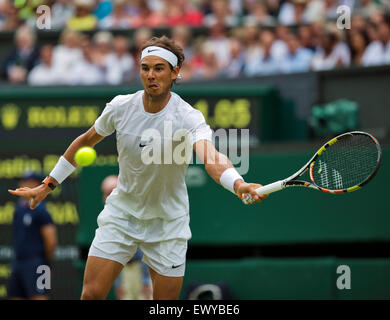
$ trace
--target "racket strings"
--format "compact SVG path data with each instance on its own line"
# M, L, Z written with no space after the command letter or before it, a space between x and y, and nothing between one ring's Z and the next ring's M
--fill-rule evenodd
M346 189L363 183L376 169L378 161L378 149L376 144L369 136L363 135L351 135L339 140L334 144L327 147L314 164L313 171L313 181L319 186L327 189L334 190Z

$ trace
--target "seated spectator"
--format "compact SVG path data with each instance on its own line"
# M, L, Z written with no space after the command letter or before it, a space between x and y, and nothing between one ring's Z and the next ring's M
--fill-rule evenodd
M69 19L67 23L67 28L74 30L83 31L87 31L94 30L97 26L97 18L93 15L93 11L95 6L95 0L74 0L74 4L76 9L75 16Z
M133 46L134 46L133 51L134 60L135 60L137 68L139 68L139 63L143 46L145 42L149 40L153 35L151 28L143 27L135 31L133 38L134 43Z
M310 63L313 55L313 52L310 50L301 46L297 36L293 34L289 34L287 42L288 49L288 53L286 57L282 60L281 69L283 72L287 73L302 72L309 71L310 67Z
M303 22L307 23L311 23L322 20L328 21L331 20L335 21L338 17L337 9L339 5L343 4L341 1L339 4L339 0L312 0L307 3L304 14L304 20Z
M112 13L114 4L113 2L117 2L114 0L97 0L98 3L94 12L93 12L97 19L100 21L105 18L109 16Z
M366 49L362 58L362 64L365 66L372 66L386 64L390 64L390 17L386 17L384 21L380 23L376 26L376 30L378 38L378 40L371 42Z
M89 39L85 37L82 41L81 47L83 55L81 59L76 61L72 68L68 70L66 80L66 84L71 85L100 85L105 83L105 77L104 70L95 63L93 59L93 53L95 49Z
M232 14L232 11L228 0L212 0L211 3L211 13L206 15L204 21L204 25L207 27L211 27L216 24L220 23L227 27L233 27L238 25L239 21L237 16Z
M216 55L216 51L212 43L208 41L203 41L197 49L200 49L199 54L194 56L192 60L193 79L213 79L218 77L220 70L218 60Z
M335 32L325 30L321 38L321 46L317 48L312 60L311 67L314 70L328 70L343 66L348 66L350 63L350 55L348 47L343 42L339 41Z
M128 38L124 36L119 35L114 38L113 45L114 51L107 56L106 61L106 83L114 85L132 81L136 78L135 69L135 65L134 60L132 56L129 51L130 44Z
M5 61L3 65L3 74L7 80L13 83L24 83L27 79L27 75L38 62L39 56L39 50L35 47L36 36L33 30L29 27L25 25L18 28L16 32L14 37L15 45L9 54Z
M59 84L59 75L53 67L52 63L53 51L53 45L45 45L41 48L40 55L40 63L32 69L28 76L28 85L38 86L55 85Z
M111 54L112 50L113 35L110 32L106 31L100 31L96 33L95 33L92 39L94 49L93 54L93 59L96 64L100 67L102 68L106 68L107 66L106 62L106 58Z
M245 69L245 73L250 76L259 75L266 75L275 74L281 71L281 62L278 58L273 55L272 50L273 45L275 40L275 34L270 30L263 30L260 35L260 42L261 50L258 57L255 62L251 65L246 64Z
M221 71L221 76L229 78L236 78L242 75L243 70L245 65L245 52L244 52L242 43L237 39L235 38L231 38L230 41L230 61L227 67Z
M276 25L276 19L269 14L268 9L263 0L256 0L254 1L246 2L247 8L246 6L247 15L245 15L244 20L243 19L244 24L250 24L260 26L268 26L270 27Z
M18 11L18 9L14 7L13 1L9 0L0 0L0 31L11 31L15 30L23 24L24 22L20 17Z
M191 29L187 26L181 25L179 25L172 28L171 38L181 47L183 48L184 55L186 60L190 60L192 55L191 39L192 39Z
M126 8L127 0L114 0L114 8L111 14L107 16L100 21L99 22L99 27L103 29L128 29L132 27L132 22L130 14L127 12Z
M152 11L149 6L147 0L140 0L137 10L134 14L131 15L131 21L133 29L139 28L143 26L151 28L156 28L164 26L167 24L165 15L160 11Z
M50 7L51 11L51 28L54 30L60 30L66 27L67 22L70 18L74 16L75 12L75 9L72 3L67 0L51 0L46 3Z
M356 65L357 66L362 65L362 59L367 47L369 43L369 39L367 33L364 31L360 31L353 29L351 29L349 36L349 46L351 50L351 59L352 65Z
M218 67L218 71L224 69L228 64L230 60L230 43L225 25L219 22L209 28L209 36L208 41L214 49L217 61Z
M303 25L298 27L298 38L301 45L303 47L312 51L313 53L315 50L315 46L313 43L313 37L311 27L308 25Z
M287 0L281 5L280 10L278 17L278 21L280 24L289 26L296 25L308 22L305 18L304 14L308 1L309 0Z
M53 53L53 68L56 70L57 74L61 76L60 82L64 84L66 80L65 77L69 71L73 68L74 64L78 63L82 58L83 52L82 54L81 45L82 35L77 31L66 29L61 33L60 38L60 44L55 47Z
M184 0L165 0L165 10L166 22L169 27L180 25L185 25L191 27L199 27L203 26L204 16L202 12L192 5L190 1Z
M355 1L354 10L354 14L361 16L364 18L368 19L370 17L375 13L379 11L383 11L384 9L384 1L382 4L381 0L361 0L359 1Z

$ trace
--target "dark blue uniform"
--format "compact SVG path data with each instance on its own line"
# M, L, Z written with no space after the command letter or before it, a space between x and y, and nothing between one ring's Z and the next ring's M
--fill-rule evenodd
M35 295L42 295L47 293L46 290L37 288L37 279L41 275L37 273L37 268L41 265L48 265L45 253L43 239L41 235L41 228L46 225L53 223L52 219L43 203L39 203L37 207L32 211L24 201L20 201L15 209L13 221L13 230L14 258L12 264L12 271L8 285L8 297L19 297L28 298Z

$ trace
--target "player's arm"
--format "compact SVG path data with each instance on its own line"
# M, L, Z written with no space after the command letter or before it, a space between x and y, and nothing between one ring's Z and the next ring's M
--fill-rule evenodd
M74 160L74 157L77 150L82 147L87 146L92 147L105 138L98 134L93 125L89 130L76 138L69 146L65 152L60 158L56 165L46 180L51 183L54 187L61 183L76 169L77 165ZM15 190L8 190L11 194L28 198L30 199L30 205L31 209L35 208L39 202L46 198L47 196L52 190L49 184L42 184L33 189L27 188L19 188Z
M56 227L54 224L50 223L41 227L41 233L44 245L45 255L47 259L49 262L53 261L54 257L55 250L57 246L58 243L57 238L57 232Z
M194 144L194 149L198 157L204 162L206 171L212 179L234 193L242 199L243 195L248 193L252 195L254 202L258 202L267 197L265 196L259 196L255 190L261 186L260 184L250 183L246 183L242 177L238 173L227 156L217 151L212 143L207 140L200 140Z

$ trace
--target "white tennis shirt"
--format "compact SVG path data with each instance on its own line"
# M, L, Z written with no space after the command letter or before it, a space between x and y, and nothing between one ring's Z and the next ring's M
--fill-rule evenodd
M94 125L96 132L102 136L109 136L116 130L119 171L118 183L117 187L106 200L106 204L113 208L121 216L129 214L141 219L161 218L165 220L172 220L189 214L189 202L185 180L185 176L188 163L177 163L173 155L179 144L183 145L183 140L175 141L175 133L187 131L187 141L192 141L191 150L192 156L192 144L203 139L212 141L212 131L205 121L203 114L191 106L173 92L167 105L157 113L149 113L145 111L142 98L145 91L141 90L133 94L116 96L112 101L108 103ZM148 164L142 159L145 154L145 148L149 148L147 154L154 155L159 153L149 151L151 147L161 146L161 159ZM155 133L152 137L147 134L149 132Z

